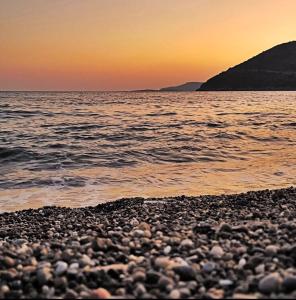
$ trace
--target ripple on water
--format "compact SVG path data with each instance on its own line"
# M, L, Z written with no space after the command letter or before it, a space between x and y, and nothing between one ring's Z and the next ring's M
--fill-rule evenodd
M44 188L42 195L46 198L46 187L57 188L52 200L56 204L76 205L80 200L85 205L95 201L111 200L127 196L166 196L182 194L237 192L252 189L279 187L296 184L296 158L294 149L296 145L295 100L295 93L143 93L20 93L0 93L0 202L2 206L8 205L10 197L16 197L14 203L19 203L21 208L24 191L28 191L26 201L36 201L30 195Z

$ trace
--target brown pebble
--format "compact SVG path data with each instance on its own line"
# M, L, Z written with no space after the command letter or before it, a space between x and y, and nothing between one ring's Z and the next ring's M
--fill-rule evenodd
M97 299L108 299L112 297L112 296L106 289L102 288L98 288L98 289L92 291L92 296Z

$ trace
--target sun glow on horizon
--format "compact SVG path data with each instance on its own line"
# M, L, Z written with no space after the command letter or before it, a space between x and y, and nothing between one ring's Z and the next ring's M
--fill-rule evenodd
M156 88L188 81L204 81L213 75L226 69L277 44L295 39L296 33L296 0L286 0L284 5L280 0L250 0L246 1L226 0L221 1L201 0L82 0L2 0L0 14L0 90L116 90Z

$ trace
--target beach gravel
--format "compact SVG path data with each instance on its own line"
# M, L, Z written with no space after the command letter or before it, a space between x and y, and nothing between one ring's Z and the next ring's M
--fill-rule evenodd
M188 298L216 299L225 298L249 299L272 298L296 298L296 189L292 187L279 190L266 190L234 195L165 198L161 199L145 199L141 198L125 199L97 206L76 209L52 207L46 207L10 213L0 214L0 298L9 298L110 299L137 298L148 299L167 298L171 299Z

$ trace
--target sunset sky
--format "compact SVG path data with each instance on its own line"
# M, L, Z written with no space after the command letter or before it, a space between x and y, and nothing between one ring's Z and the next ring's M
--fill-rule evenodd
M296 39L296 0L290 0L151 0L0 0L0 90L123 90L149 88L155 88L182 83L188 81L204 81L215 74L277 44Z

